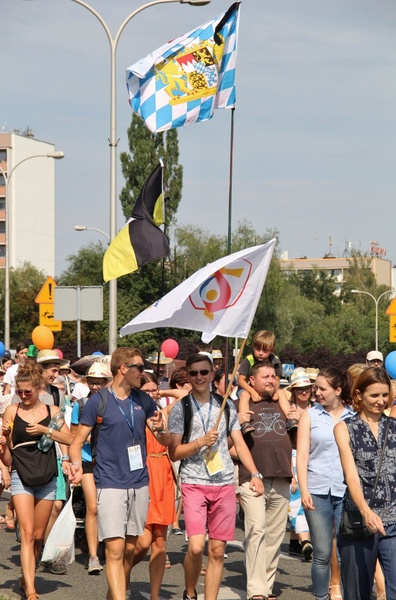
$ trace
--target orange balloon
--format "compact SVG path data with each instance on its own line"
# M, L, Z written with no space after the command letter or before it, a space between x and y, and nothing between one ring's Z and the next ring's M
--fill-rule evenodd
M48 327L40 325L36 327L32 332L32 341L35 346L40 350L48 349L52 349L54 344L54 337L52 331Z

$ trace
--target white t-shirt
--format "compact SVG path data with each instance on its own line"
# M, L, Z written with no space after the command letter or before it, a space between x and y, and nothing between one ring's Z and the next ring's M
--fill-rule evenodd
M19 366L18 362L17 364L12 365L6 372L3 380L5 384L9 384L11 386L11 390L10 391L11 395L14 395L15 391L15 377L17 373Z
M71 396L77 400L88 397L89 391L90 391L88 385L84 383L80 382L78 382L75 386Z

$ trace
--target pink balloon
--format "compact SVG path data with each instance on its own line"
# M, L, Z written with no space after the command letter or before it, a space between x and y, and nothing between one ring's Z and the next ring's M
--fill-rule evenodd
M54 353L55 351L58 355L60 359L63 359L63 355L62 351L58 349L54 349Z
M178 355L179 351L179 346L177 342L175 340L171 339L167 339L162 343L161 347L161 351L164 352L166 357L173 359Z

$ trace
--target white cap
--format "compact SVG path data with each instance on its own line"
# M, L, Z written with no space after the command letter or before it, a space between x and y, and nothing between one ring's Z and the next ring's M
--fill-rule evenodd
M367 361L371 361L378 360L383 362L384 360L383 355L381 352L377 351L371 351L367 353L366 359Z
M106 364L97 362L94 362L90 367L87 373L86 377L89 378L100 378L111 379L111 375L110 377L108 373L108 368Z

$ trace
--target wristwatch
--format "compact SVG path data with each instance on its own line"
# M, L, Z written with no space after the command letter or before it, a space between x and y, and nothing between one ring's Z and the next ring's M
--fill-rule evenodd
M258 478L262 480L263 480L263 475L260 473L259 472L251 474L251 478Z
M45 434L47 438L51 439L52 437L53 432L54 428L53 427L49 427L48 432Z

